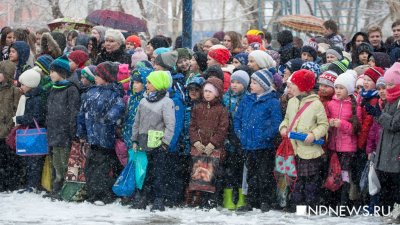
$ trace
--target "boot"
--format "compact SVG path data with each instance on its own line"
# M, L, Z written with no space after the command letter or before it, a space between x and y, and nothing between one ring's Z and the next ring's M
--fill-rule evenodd
M233 189L230 189L226 188L225 190L224 188L223 199L223 208L225 208L231 210L235 210L236 208L235 204L233 203L232 198Z
M165 211L164 203L164 199L162 198L156 198L154 201L152 206L150 210L151 212L158 211Z
M138 209L144 209L145 211L147 204L147 199L142 190L137 190L137 192L135 194L133 202L131 207L129 208Z
M238 196L239 194L239 196L236 206L237 209L241 207L246 206L246 195L243 194L243 189L241 188L239 188Z

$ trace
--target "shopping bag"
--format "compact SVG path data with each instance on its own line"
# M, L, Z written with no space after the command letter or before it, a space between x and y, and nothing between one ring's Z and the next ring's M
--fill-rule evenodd
M116 139L115 146L115 150L118 158L120 162L123 166L126 166L128 161L128 153L127 148L123 140L121 139Z
M123 197L127 197L132 196L135 190L136 185L135 182L135 163L133 159L132 159L128 161L128 163L118 178L112 188L113 192L118 196Z
M277 179L277 185L276 189L277 201L281 208L282 207L286 207L288 202L288 196L290 188L287 182L286 176L282 174L277 174L276 181Z
M65 201L82 201L85 199L86 193L85 187L85 183L69 182L64 182L64 184L60 192L60 194L61 198Z
M141 190L143 186L146 175L147 168L148 162L147 156L145 152L141 151L135 151L132 149L131 148L128 152L129 156L129 159L133 159L135 166L135 178L136 188L140 189Z
M43 188L49 192L53 191L52 190L52 180L53 182L52 176L52 172L53 168L51 156L49 155L48 154L45 158L45 160L42 172L41 180L41 184Z
M366 191L366 190L368 187L368 177L370 165L370 161L367 161L367 162L362 172L359 184L360 188L361 193L362 192Z
M371 196L376 194L379 193L379 192L381 188L380 182L378 176L377 176L374 164L371 159L369 167L368 179L368 183L369 193Z
M330 163L328 172L328 176L323 186L329 190L333 192L338 190L343 184L343 180L342 179L340 163L336 152L332 152L331 155Z
M290 187L293 192L295 184L295 183L297 179L297 173L295 157L293 147L289 138L285 136L285 137L282 138L282 142L279 146L276 152L275 162L274 177L278 184L278 178L282 175L284 176L286 180L285 184L286 184Z
M6 138L6 144L13 150L17 149L16 148L16 133L18 129L26 129L26 126L19 125L14 127L13 127Z
M66 174L65 179L68 182L73 182L84 183L86 182L85 173L84 174L85 169L86 159L89 149L89 143L72 142L72 144L68 160L68 169Z
M47 134L47 130L44 128L39 128L39 127L35 119L34 120L36 127L36 128L31 129L25 128L27 129L18 129L16 132L16 154L19 155L23 156L34 155L44 155L48 154Z

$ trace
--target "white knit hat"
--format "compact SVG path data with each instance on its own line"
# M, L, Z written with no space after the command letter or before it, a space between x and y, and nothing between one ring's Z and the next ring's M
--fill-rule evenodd
M339 84L344 86L347 90L348 91L348 95L350 95L354 94L356 84L356 80L357 74L354 70L348 70L340 75L339 75L334 84L335 86Z
M120 31L113 29L108 29L105 34L105 39L109 38L108 37L113 39L113 40L117 42L121 45L125 43L125 39L123 35Z
M31 88L35 88L38 87L39 83L40 83L41 77L40 73L33 69L29 69L21 74L18 80L19 80L20 83L26 86Z
M249 55L249 57L253 57L260 69L268 69L272 67L276 67L276 63L270 55L264 51L260 50L254 50L256 51L252 51Z

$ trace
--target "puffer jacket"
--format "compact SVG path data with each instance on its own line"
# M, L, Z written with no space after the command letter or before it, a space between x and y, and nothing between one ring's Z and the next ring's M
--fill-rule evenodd
M373 117L367 113L365 107L361 107L361 122L362 126L358 137L358 141L357 145L359 149L361 149L365 150L366 148L369 133L374 121ZM367 102L373 106L377 105L379 101L379 97L371 97ZM357 101L360 105L362 101L362 98L360 94L357 100Z
M28 126L28 128L36 128L36 126L34 120L34 118L40 127L44 127L45 122L46 104L43 99L42 96L42 92L43 92L41 88L34 88L24 94L27 99L26 99L24 115L18 116L16 118L16 123L21 125Z
M110 149L114 149L115 141L115 132L117 125L117 121L121 119L125 111L125 105L123 101L123 97L124 93L121 85L114 83L110 83L112 84L91 87L82 97L82 101L77 121L78 121L77 128L77 136L82 139L86 139L90 145L97 145L104 148Z
M357 152L357 134L353 134L353 126L350 121L353 114L352 111L352 102L350 96L344 100L338 99L335 94L332 99L327 105L327 112L328 121L335 119L340 119L340 128L332 127L329 128L329 142L328 149L339 152ZM358 120L361 121L361 108L357 105L356 109Z
M289 128L297 112L303 107L305 103L312 102L305 110L295 122L292 131L297 132L303 133L307 133L312 132L316 140L323 138L327 135L328 127L329 125L324 106L319 99L319 96L315 94L311 94L300 99L297 97L293 97L289 100L288 105L286 112L285 117L279 128L280 131L284 127ZM324 152L321 145L313 144L306 144L302 141L295 140L291 140L294 149L295 155L303 159L312 159L317 158L324 154Z

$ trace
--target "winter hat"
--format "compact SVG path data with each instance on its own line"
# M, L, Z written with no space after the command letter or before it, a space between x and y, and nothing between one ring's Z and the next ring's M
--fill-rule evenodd
M247 31L246 35L248 36L249 35L264 35L264 33L262 31L253 29L254 30L251 30Z
M363 75L365 71L369 68L369 65L359 65L361 66L357 66L357 67L353 69L357 72L358 76Z
M227 64L229 60L231 55L230 54L229 50L221 48L218 48L216 49L211 50L208 52L208 56L212 58L222 65L226 65Z
M371 67L367 69L364 73L365 76L367 76L372 79L374 83L376 83L378 79L384 75L384 70L382 68L375 66L373 67Z
M131 83L133 83L133 81L142 82L140 83L146 84L146 80L148 76L153 70L152 68L142 67L140 68L135 68L131 73Z
M343 85L347 90L348 91L348 95L350 95L354 94L356 81L356 77L357 75L355 71L353 70L347 70L346 72L338 76L335 82L334 83L335 86L339 84L339 85Z
M274 68L270 68L269 70L273 75L273 83L274 83L276 88L279 89L283 86L283 77L277 72L272 72L272 70L276 70Z
M178 52L176 51L170 51L172 52L168 52L157 55L157 56L155 59L155 63L169 70L174 68L175 67L178 60Z
M207 68L207 55L205 53L201 52L195 52L193 55L193 57L196 61L199 67L202 72L206 70Z
M105 33L105 39L110 38L117 42L121 45L125 44L125 38L121 32L117 30L113 29L108 29Z
M132 36L127 37L125 41L126 42L130 42L134 44L135 48L137 48L141 47L141 39L139 37L135 35L130 35Z
M234 56L232 57L238 60L242 65L247 65L248 63L248 53L243 52L238 54L237 54Z
M380 67L383 69L390 68L391 66L391 60L389 55L385 53L381 52L373 52L369 55L369 59L373 58L375 62L375 66Z
M94 29L99 33L100 37L100 41L103 41L105 37L105 34L107 30L107 28L103 26L95 26L91 29L93 30Z
M168 42L165 37L161 36L155 36L157 37L153 37L148 43L149 45L150 43L154 50L155 49L162 47L166 47L166 48L170 47Z
M37 59L34 64L40 68L46 75L49 75L50 73L49 68L50 70L50 64L55 60L49 55L45 54L37 58Z
M210 83L206 83L203 88L204 91L209 91L213 93L216 97L219 97L219 93L216 87Z
M53 61L50 65L50 71L54 71L58 73L61 76L65 78L67 78L71 75L69 61L65 54L64 56L59 57Z
M266 53L271 56L276 63L276 65L280 65L280 57L281 57L279 53L280 52L278 52L274 50L266 50Z
M254 42L248 45L250 46L252 50L263 50L264 52L265 48L263 48L262 44L261 44L257 42Z
M363 86L364 80L364 75L359 75L356 81L356 87L361 86Z
M191 59L192 57L192 55L190 51L186 48L177 48L176 50L178 53L178 60L183 59L181 58Z
M147 60L148 58L148 57L145 52L141 48L137 48L132 55L131 60L131 67L134 68L136 66L137 62L144 60Z
M301 58L294 58L296 59L292 59L288 61L285 65L286 68L292 73L298 70L300 70L304 62Z
M223 81L224 79L224 74L220 66L214 65L209 67L208 67L206 71L204 72L203 76L207 81L208 79L208 78L213 76L218 78L219 79Z
M301 69L306 69L311 71L315 74L316 78L319 77L319 76L321 72L319 64L318 64L314 62L306 62L302 65Z
M163 47L159 47L161 48L158 48L154 50L154 54L159 55L163 53L170 52L171 50L171 48Z
M251 75L251 78L255 80L256 82L260 84L260 85L266 92L270 92L275 90L272 85L274 80L273 76L267 69L263 69L255 72Z
M217 98L218 98L222 97L223 93L223 81L217 78L212 77L208 79L207 79L203 87L203 90L207 90L213 92Z
M0 73L4 74L5 82L10 83L12 83L14 74L15 74L16 69L15 64L8 60L4 60L6 61L0 61Z
M201 88L203 85L205 81L206 80L202 77L193 77L188 84L187 83L186 89L189 90L194 87Z
M332 47L326 51L326 55L330 54L335 56L338 60L342 60L343 58L343 54L341 50L337 47L334 46Z
M171 74L166 71L154 71L152 72L151 72L147 78L147 79L153 86L157 91L163 90L167 90L170 86L171 78L170 80Z
M327 70L329 71L325 71L321 76L319 76L318 82L319 84L323 84L331 87L334 88L334 83L338 76L337 73L336 73L333 71Z
M250 79L250 78L248 73L242 70L237 70L239 71L235 71L231 76L231 82L235 80L236 81L240 82L244 87L246 90L249 85Z
M346 59L350 62L352 62L352 57L350 53L345 51L342 51L342 52L344 59Z
M317 53L318 51L318 44L314 38L312 38L308 40L303 46L309 46L313 48L313 50L314 48Z
M376 84L376 88L383 87L387 86L386 85L384 78L385 77L381 77L377 80Z
M138 62L135 64L135 69L138 68L149 68L153 70L154 69L152 63L147 60L142 60Z
M328 68L328 70L330 70L336 72L337 74L341 74L345 72L348 68L349 64L349 61L345 59L340 61L335 61L330 64Z
M329 44L325 43L318 43L318 52L322 54L325 53L326 53L326 52L331 46Z
M108 61L98 64L95 70L95 75L99 76L101 78L105 81L109 83L116 82L117 80L117 76L119 69L119 68L118 64Z
M399 62L395 62L386 72L384 76L384 81L385 79L386 84L391 83L395 84L396 85L400 84L400 64Z
M88 54L81 50L75 50L77 51L72 51L68 56L68 58L78 65L79 68L83 68L85 63L86 63L89 58Z
M312 47L307 45L304 45L301 49L301 53L305 52L310 54L313 58L313 60L314 62L317 58L317 50L316 52L315 48Z
M249 44L253 43L257 43L262 44L262 41L261 36L257 35L246 35L246 37L248 41Z
M209 50L212 51L210 50L218 49L222 49L229 50L226 48L227 47L221 44L216 44L212 46L211 46Z
M267 68L267 69L271 67L276 67L276 63L271 56L264 51L258 50L254 50L256 51L252 51L249 55L249 57L253 57L257 64L261 69Z
M368 52L366 53L371 54L373 52L373 48L371 44L364 42L362 42L356 49L357 56L359 55L363 52Z
M31 69L29 69L22 73L19 78L19 81L21 84L31 88L35 88L38 87L39 83L40 83L41 77L40 73L35 70Z
M315 75L312 71L304 69L302 69L293 73L293 74L291 77L291 83L296 85L299 88L300 92L310 92L313 88L315 84Z
M96 66L92 65L91 65L84 67L81 71L81 76L85 78L91 82L93 85L95 82L95 74L96 74L95 72Z
M225 34L225 32L221 31L219 31L213 34L213 38L215 38L222 42L224 38Z
M18 55L18 65L23 65L28 61L30 54L30 48L28 44L26 42L22 41L15 41L10 47L10 48L14 48L17 51Z

